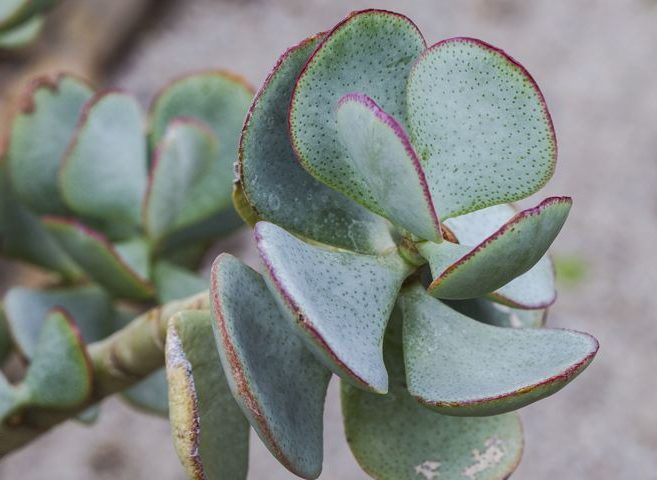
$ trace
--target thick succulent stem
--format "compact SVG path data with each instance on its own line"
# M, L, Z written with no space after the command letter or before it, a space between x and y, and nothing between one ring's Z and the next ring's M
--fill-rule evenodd
M187 298L156 307L137 317L125 327L104 340L89 345L88 350L93 372L93 390L88 401L74 408L58 411L35 409L29 409L0 427L0 457L5 455L25 445L58 424L73 417L88 407L113 394L122 391L138 382L164 365L164 346L168 320L178 312L190 310L207 310L209 306L209 298L207 290Z

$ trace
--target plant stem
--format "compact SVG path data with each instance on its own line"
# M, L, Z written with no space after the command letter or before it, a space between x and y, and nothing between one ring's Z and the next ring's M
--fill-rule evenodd
M209 306L209 293L205 291L189 297L156 307L137 317L125 327L103 340L89 345L88 350L93 372L93 386L91 395L86 402L74 408L57 411L38 409L29 409L0 427L0 457L5 455L25 445L58 424L73 417L92 405L113 394L127 389L164 365L164 347L168 322L176 313L189 310L207 310Z

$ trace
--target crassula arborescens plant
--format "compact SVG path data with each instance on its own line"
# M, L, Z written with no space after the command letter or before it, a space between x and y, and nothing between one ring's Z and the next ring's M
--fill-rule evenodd
M359 465L374 479L506 479L518 465L524 443L518 414L512 412L558 391L592 362L598 342L586 333L543 328L547 309L555 301L553 270L547 250L561 229L572 204L569 197L551 197L521 212L509 204L536 193L554 173L557 141L542 93L528 72L504 52L476 39L446 39L429 48L417 27L405 16L375 9L354 13L331 30L309 38L283 53L249 107L237 148L239 128L251 96L230 77L220 77L230 85L214 97L206 76L173 85L153 103L148 137L120 134L136 109L121 93L102 94L90 101L83 84L73 81L78 101L68 99L39 119L38 94L14 122L5 164L3 223L6 250L62 273L62 278L103 294L110 311L103 326L127 315L118 300L161 304L119 329L84 339L84 322L97 329L99 307L11 291L4 303L13 345L31 360L23 380L17 385L1 382L2 434L16 439L4 452L26 442L35 426L45 428L82 411L113 392L121 391L161 366L164 357L174 446L190 479L242 479L247 477L249 429L252 428L279 462L299 478L318 478L322 468L324 397L333 374L339 377L347 440ZM209 291L170 302L205 287L190 271L210 238L200 211L231 214L225 210L227 159L238 158L232 202L244 220L254 227L255 243L263 263L259 273L229 254L220 255L211 267ZM26 322L39 321L30 331L31 353L20 341L22 325L11 318L14 303ZM48 144L37 151L23 148L39 127ZM139 178L146 176L146 163L135 151L153 151L147 188ZM57 389L42 379L62 378L77 388ZM72 317L79 322L84 340L95 342L86 347L72 327Z

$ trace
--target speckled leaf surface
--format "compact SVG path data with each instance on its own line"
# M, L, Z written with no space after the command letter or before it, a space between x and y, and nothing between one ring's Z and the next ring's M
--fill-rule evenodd
M121 393L121 396L131 405L146 412L156 414L167 417L169 412L168 393L168 385L165 369L159 369L135 385Z
M219 147L217 151L216 166L223 173L221 178L221 191L231 191L232 177L224 172L232 172L232 167L235 160L242 125L253 96L252 88L240 77L227 72L211 71L182 77L170 83L156 97L150 109L151 139L153 145L157 145L165 135L170 122L178 117L187 117L194 118L208 125L218 139Z
M337 120L338 138L347 150L355 176L368 188L366 197L374 200L363 205L421 238L438 242L442 242L442 237L439 220L435 211L422 166L402 126L391 116L384 111L367 95L356 93L351 93L342 97L338 102L336 116ZM345 191L345 195L350 195L350 191Z
M485 298L480 297L473 299L444 301L448 306L461 313L471 318L484 323L501 327L514 328L538 328L545 325L548 312L546 309L517 309L493 302Z
M13 288L8 291L4 300L4 309L13 337L20 352L29 359L34 355L40 333L48 313L52 308L59 307L65 309L76 322L83 340L88 343L102 339L113 331L111 319L113 314L110 298L103 290L95 286L81 286L76 287L42 290L20 287Z
M379 392L387 392L387 374L384 367L382 351L383 335L399 289L410 268L395 251L385 256L366 255L349 252L333 251L307 244L276 226L265 222L259 222L255 229L256 244L266 268L268 283L277 300L308 346L330 369L343 378L363 388Z
M569 197L550 197L535 207L520 212L474 248L452 244L434 244L426 242L418 246L421 253L429 261L434 279L428 290L436 297L448 299L460 299L473 298L493 292L526 272L539 262L561 229L570 210L572 202Z
M129 95L113 91L98 94L85 105L78 128L62 165L60 175L60 188L65 201L72 210L86 218L109 222L121 222L137 226L141 220L141 206L147 183L147 148L143 115L137 101Z
M414 65L408 78L407 103L410 135L423 163L432 193L441 201L436 205L440 218L447 218L489 206L525 198L540 189L551 177L555 168L557 149L552 122L543 97L536 83L525 69L502 51L479 40L466 38L455 38L442 41L426 50Z
M39 213L63 213L67 210L60 196L57 177L62 159L75 129L84 104L90 99L93 93L89 86L75 77L62 74L54 78L42 77L35 79L23 95L21 108L11 124L8 152L8 161L12 186L21 201Z
M321 471L323 454L322 443L324 398L331 373L317 361L291 329L268 289L262 276L228 254L221 254L213 265L211 276L211 303L215 321L213 325L221 359L233 394L251 424L272 454L290 471L304 478L317 478Z
M75 323L65 311L60 309L55 309L50 312L42 328L33 358L21 387L28 391L26 404L43 408L60 408L73 407L85 401L91 392L92 380L92 374L91 365Z
M45 22L45 18L40 15L31 18L22 24L5 31L0 31L0 49L17 49L27 47L35 41L41 32Z
M516 413L484 418L464 418L440 415L419 405L405 389L405 385L400 332L389 331L386 336L386 363L391 376L390 392L386 395L378 395L362 391L342 382L342 406L346 435L351 450L361 467L373 478L379 480L435 480L439 479L486 480L499 480L507 478L515 469L520 461L523 445L522 427Z
M296 158L290 142L287 121L290 99L297 77L308 58L321 39L315 35L286 51L280 58L257 95L249 111L240 142L240 187L253 210L254 216L272 222L290 231L319 242L363 253L376 253L392 247L393 243L385 221L343 195L316 180L302 168Z
M588 366L597 352L598 342L588 334L562 329L520 329L504 328L483 324L461 314L431 296L420 285L404 289L400 297L403 314L403 340L408 390L419 401L443 414L465 416L494 415L514 410L555 393L572 380Z
M166 366L169 385L170 415L175 448L190 479L199 480L222 479L246 479L248 464L249 436L249 425L232 395L218 354L212 330L212 319L209 312L182 312L173 317L169 324L166 347Z
M292 97L289 116L291 140L302 164L314 177L364 204L375 204L367 186L354 168L353 161L347 149L339 140L335 112L335 106L341 97L350 92L361 92L369 96L384 110L404 125L406 121L406 106L405 93L406 79L413 61L425 48L425 42L417 27L405 16L385 11L368 10L352 14L331 31L312 55L300 75Z
M512 307L527 309L542 309L552 304L556 300L555 277L551 258L547 254L532 267L532 268L488 296L494 300ZM518 212L512 205L504 204L487 208L449 219L445 223L461 244L474 247L483 241L502 226Z
M153 280L156 287L158 299L160 303L164 303L183 298L202 291L207 288L207 281L193 272L172 263L163 260L156 263L153 270Z
M75 221L52 217L48 217L43 219L47 229L74 260L96 281L114 294L121 297L139 300L148 299L152 297L154 289L150 282L138 272L144 268L133 268L127 261L134 265L147 263L147 257L136 261L135 254L139 253L136 248L124 249L126 253L130 253L130 259L122 257L119 252L102 234L87 227ZM148 253L141 248L143 256Z
M157 148L152 166L144 209L144 223L149 236L157 241L174 231L183 229L203 221L231 206L232 187L226 177L231 177L231 170L225 170L217 160L218 152L221 148L214 133L205 124L191 118L178 118L171 122L163 138Z

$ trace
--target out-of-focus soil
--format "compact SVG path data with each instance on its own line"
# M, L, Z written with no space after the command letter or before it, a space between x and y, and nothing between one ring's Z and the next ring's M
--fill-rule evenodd
M553 181L540 195L573 194L574 209L554 249L559 254L576 255L588 264L588 277L579 285L562 288L548 324L588 331L596 335L602 345L596 360L582 376L558 394L522 410L526 435L526 453L514 478L535 480L554 479L610 480L655 478L657 467L657 314L657 253L657 60L657 3L647 0L524 1L520 0L418 1L242 0L189 0L175 3L163 20L149 29L112 78L113 84L136 92L145 104L166 79L188 71L209 68L227 68L242 74L258 86L282 50L304 37L329 27L351 10L373 6L401 11L415 20L430 42L452 36L476 36L507 50L532 72L546 96L556 126L559 143L559 164ZM0 463L0 479L84 479L183 479L165 421L136 413L113 398L105 403L100 421L92 429L70 422ZM356 480L368 478L359 471L343 439L335 382L327 401L324 479ZM269 456L254 434L250 478L276 480L293 478ZM256 261L247 231L230 238L230 246Z

